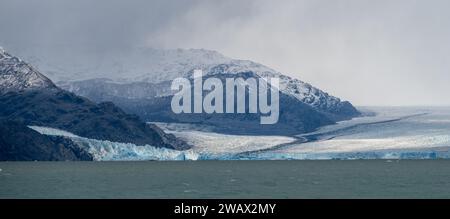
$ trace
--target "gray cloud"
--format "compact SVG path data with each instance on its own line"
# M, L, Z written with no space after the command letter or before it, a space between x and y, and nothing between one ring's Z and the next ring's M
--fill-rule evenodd
M51 49L66 45L72 48L91 47L104 51L142 45L166 48L203 48L217 50L233 58L249 59L262 63L289 75L297 77L340 97L362 105L449 105L450 81L450 15L447 11L450 5L450 1L390 0L347 0L273 1L269 0L239 1L235 0L221 1L73 1L49 0L7 1L0 0L0 42L2 46L14 48L38 46Z

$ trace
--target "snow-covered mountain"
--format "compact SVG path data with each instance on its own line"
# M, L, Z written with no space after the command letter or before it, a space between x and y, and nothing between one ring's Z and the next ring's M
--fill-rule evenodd
M212 76L226 77L276 77L280 78L281 110L279 132L294 133L299 133L313 130L318 127L357 116L359 112L349 103L331 95L300 80L285 75L261 64L250 61L229 58L217 52L201 49L182 49L164 50L148 48L139 48L105 53L95 51L81 51L53 52L39 53L40 50L19 52L39 69L44 72L62 88L98 102L111 101L130 113L136 114L147 121L201 123L212 124L221 124L227 127L240 126L244 130L235 130L234 133L251 130L257 130L261 127L250 126L241 123L254 120L258 116L250 115L215 115L215 119L208 115L198 116L174 115L170 110L170 97L174 94L170 89L171 81L178 77L192 77L193 69L202 69L206 78ZM271 133L275 127L266 128L265 133Z
M41 89L55 89L56 87L51 80L44 76L31 66L20 59L9 54L2 48L0 46L0 94L5 93L9 91L19 91Z
M229 60L228 62L221 64L209 66L210 67L206 69L207 75L235 74L251 72L262 78L272 78L276 77L280 79L280 84L279 88L280 92L293 97L300 101L313 107L319 110L332 113L336 112L345 105L348 105L348 102L342 102L339 98L332 96L325 92L313 86L298 79L287 76L261 64L246 60Z
M341 100L313 86L298 79L287 76L261 64L250 61L229 58L215 51L200 49L175 49L167 50L148 48L136 48L127 50L121 50L114 53L98 53L91 51L74 51L58 50L58 52L51 52L41 53L39 49L34 50L20 51L27 60L59 84L73 91L81 90L83 80L92 83L91 79L97 79L95 84L104 83L113 85L104 85L109 87L119 84L128 84L145 83L158 84L173 80L178 77L189 77L189 73L194 69L203 69L205 73L211 75L216 74L252 72L262 77L280 77L280 91L320 110L335 110L343 104ZM132 92L125 92L128 98L140 98L143 93L131 86ZM172 95L171 91L163 86L157 89L156 96ZM145 96L151 99L152 96Z
M134 115L127 114L111 102L97 104L86 98L78 96L70 92L57 87L53 82L42 74L35 68L19 58L8 53L1 49L0 54L0 122L3 129L0 130L0 149L3 153L0 160L25 160L42 159L46 160L57 159L75 159L79 151L73 149L74 145L65 140L36 137L36 133L27 130L28 125L44 126L66 130L83 137L99 140L125 143L132 143L138 146L145 145L150 145L157 148L170 148L176 150L183 150L192 147L171 134L167 134L155 125L147 124ZM10 130L16 130L13 136Z

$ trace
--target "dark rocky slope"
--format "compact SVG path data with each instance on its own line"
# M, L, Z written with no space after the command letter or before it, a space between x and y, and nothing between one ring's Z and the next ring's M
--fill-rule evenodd
M87 152L69 139L62 137L41 135L41 134L29 128L22 123L14 121L0 121L0 161L64 161L68 160L73 161L90 161L94 158Z

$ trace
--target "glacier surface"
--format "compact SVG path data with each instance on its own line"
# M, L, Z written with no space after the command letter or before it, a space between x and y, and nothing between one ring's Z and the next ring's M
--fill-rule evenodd
M235 154L247 151L253 151L271 148L277 145L282 144L290 143L296 140L295 138L283 136L268 136L238 135L224 134L208 131L207 127L201 127L200 130L196 130L197 128L189 125L177 123L152 123L162 128L165 132L170 133L184 140L193 146L193 150L201 154Z

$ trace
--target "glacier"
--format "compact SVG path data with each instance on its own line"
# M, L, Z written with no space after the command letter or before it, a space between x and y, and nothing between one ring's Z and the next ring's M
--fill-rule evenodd
M138 146L128 143L121 143L97 140L80 137L65 131L46 127L28 126L42 134L64 136L70 138L79 145L93 155L94 159L98 161L127 160L131 161L136 160L320 160L339 159L343 160L360 159L450 159L450 108L439 107L429 108L391 108L385 107L381 108L371 107L363 110L375 112L373 116L360 117L321 128L314 132L289 137L285 136L266 136L234 135L213 132L205 125L166 123L154 123L165 131L178 137L193 145L192 150L180 151L163 148L159 148L148 145ZM304 139L313 139L308 142Z
M95 161L132 161L155 160L197 160L199 156L191 150L181 151L164 148L160 148L149 145L140 146L130 143L122 143L100 140L91 139L78 136L66 131L47 127L33 126L27 126L41 134L47 135L68 137L82 148L88 151L93 156Z
M264 136L265 138L258 138L262 136L237 136L225 135L209 132L206 126L194 131L195 128L186 125L158 124L163 129L195 145L193 150L201 150L200 159L243 160L309 160L332 159L448 159L450 155L450 108L442 107L359 107L365 116L339 122L335 125L325 126L313 132L290 137L274 136ZM232 147L224 146L228 143L237 144Z
M207 157L211 156L211 154L228 154L228 155L241 153L247 151L253 151L271 148L277 145L294 142L296 138L284 136L272 136L250 135L237 135L217 133L212 131L205 125L199 127L196 125L191 125L179 123L163 123L160 122L156 123L152 123L163 129L167 133L173 134L179 138L194 146L193 150L200 154L209 154Z

